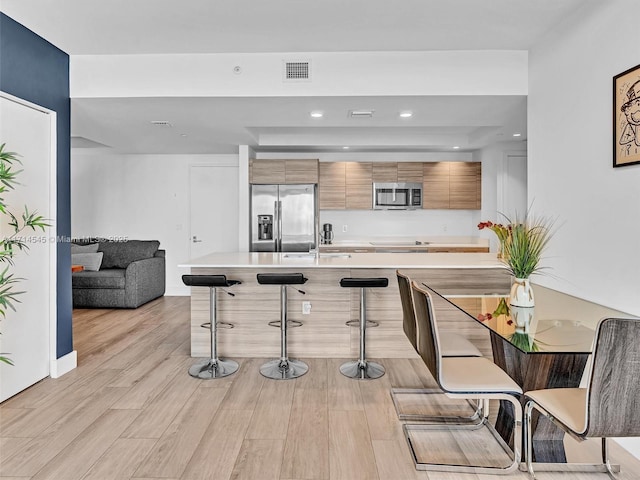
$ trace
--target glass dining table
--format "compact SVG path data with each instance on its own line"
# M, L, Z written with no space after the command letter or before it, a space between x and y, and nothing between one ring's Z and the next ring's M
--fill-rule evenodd
M551 289L533 284L535 307L514 307L509 304L509 291L487 292L477 289L454 287L433 289L426 284L423 285L489 330L494 361L514 379L525 391L550 388L579 387L593 345L596 326L601 318L637 318L631 315ZM564 432L544 417L533 418L533 443L534 461L551 463L566 462L563 440ZM505 441L512 444L513 426L511 407L507 402L502 402L496 419L496 429Z

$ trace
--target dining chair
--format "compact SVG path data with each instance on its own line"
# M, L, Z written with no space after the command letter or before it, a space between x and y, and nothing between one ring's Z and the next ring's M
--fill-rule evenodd
M432 298L429 292L419 286L416 282L412 282L412 287L418 333L417 349L423 361L447 397L458 399L504 400L512 403L514 420L513 451L509 447L484 416L481 425L447 424L404 424L403 429L417 470L432 470L487 474L494 473L505 474L515 471L520 464L522 437L521 433L522 409L518 398L522 393L522 389L501 368L485 357L444 357L442 353L440 337L432 305ZM500 466L421 462L418 457L415 445L411 437L412 432L421 431L445 430L453 434L458 430L480 429L487 428L497 443L509 456L511 460L508 465ZM473 456L484 456L482 452L487 451L484 444L475 451Z
M559 470L558 465L548 463L536 464L533 457L532 430L532 413L534 409L550 419L557 426L579 441L589 438L601 438L602 450L602 464L561 464L561 470L596 472L608 473L610 477L615 478L614 473L619 471L619 466L611 464L608 456L607 437L640 437L640 377L639 373L640 359L640 319L616 318L605 318L598 323L594 342L595 346L587 388L560 388L529 391L525 395L528 400L525 406L526 460L527 468L531 478L535 478L534 465L542 471Z
M417 395L422 394L429 395L436 394L443 395L442 389L434 388L410 388L396 387L391 389L391 395L399 420L424 421L449 421L453 420L474 422L481 421L482 415L488 416L487 405L482 405L486 402L479 402L476 406L472 402L468 402L473 409L470 415L466 416L450 415L430 415L419 413L403 413L398 396L405 395ZM403 315L403 331L417 353L417 341L418 335L410 277L396 270L398 284ZM442 352L444 357L459 356L482 357L481 353L467 338L452 332L441 332L440 336Z

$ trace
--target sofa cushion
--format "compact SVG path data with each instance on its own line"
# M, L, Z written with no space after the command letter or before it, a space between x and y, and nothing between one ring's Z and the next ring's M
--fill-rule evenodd
M99 244L97 243L93 243L82 245L71 243L71 254L94 253L98 252Z
M103 252L97 252L95 253L72 253L71 256L72 265L82 265L84 268L84 270L93 271L99 271L103 257Z
M85 271L73 273L72 278L72 288L118 289L125 289L125 269L104 269L99 271Z
M98 251L103 252L104 255L101 268L126 268L131 262L148 258L152 258L159 248L160 242L156 240L145 241L141 240L128 240L130 241L119 242L115 241L111 242L100 242Z

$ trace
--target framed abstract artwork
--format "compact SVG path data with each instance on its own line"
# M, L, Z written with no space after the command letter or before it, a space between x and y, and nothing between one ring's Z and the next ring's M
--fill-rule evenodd
M617 167L640 164L640 64L613 77L613 167Z

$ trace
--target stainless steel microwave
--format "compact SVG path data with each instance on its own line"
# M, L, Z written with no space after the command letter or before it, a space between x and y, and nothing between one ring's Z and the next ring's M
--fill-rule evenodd
M383 210L388 209L405 210L418 209L422 208L422 183L373 183L373 209Z

